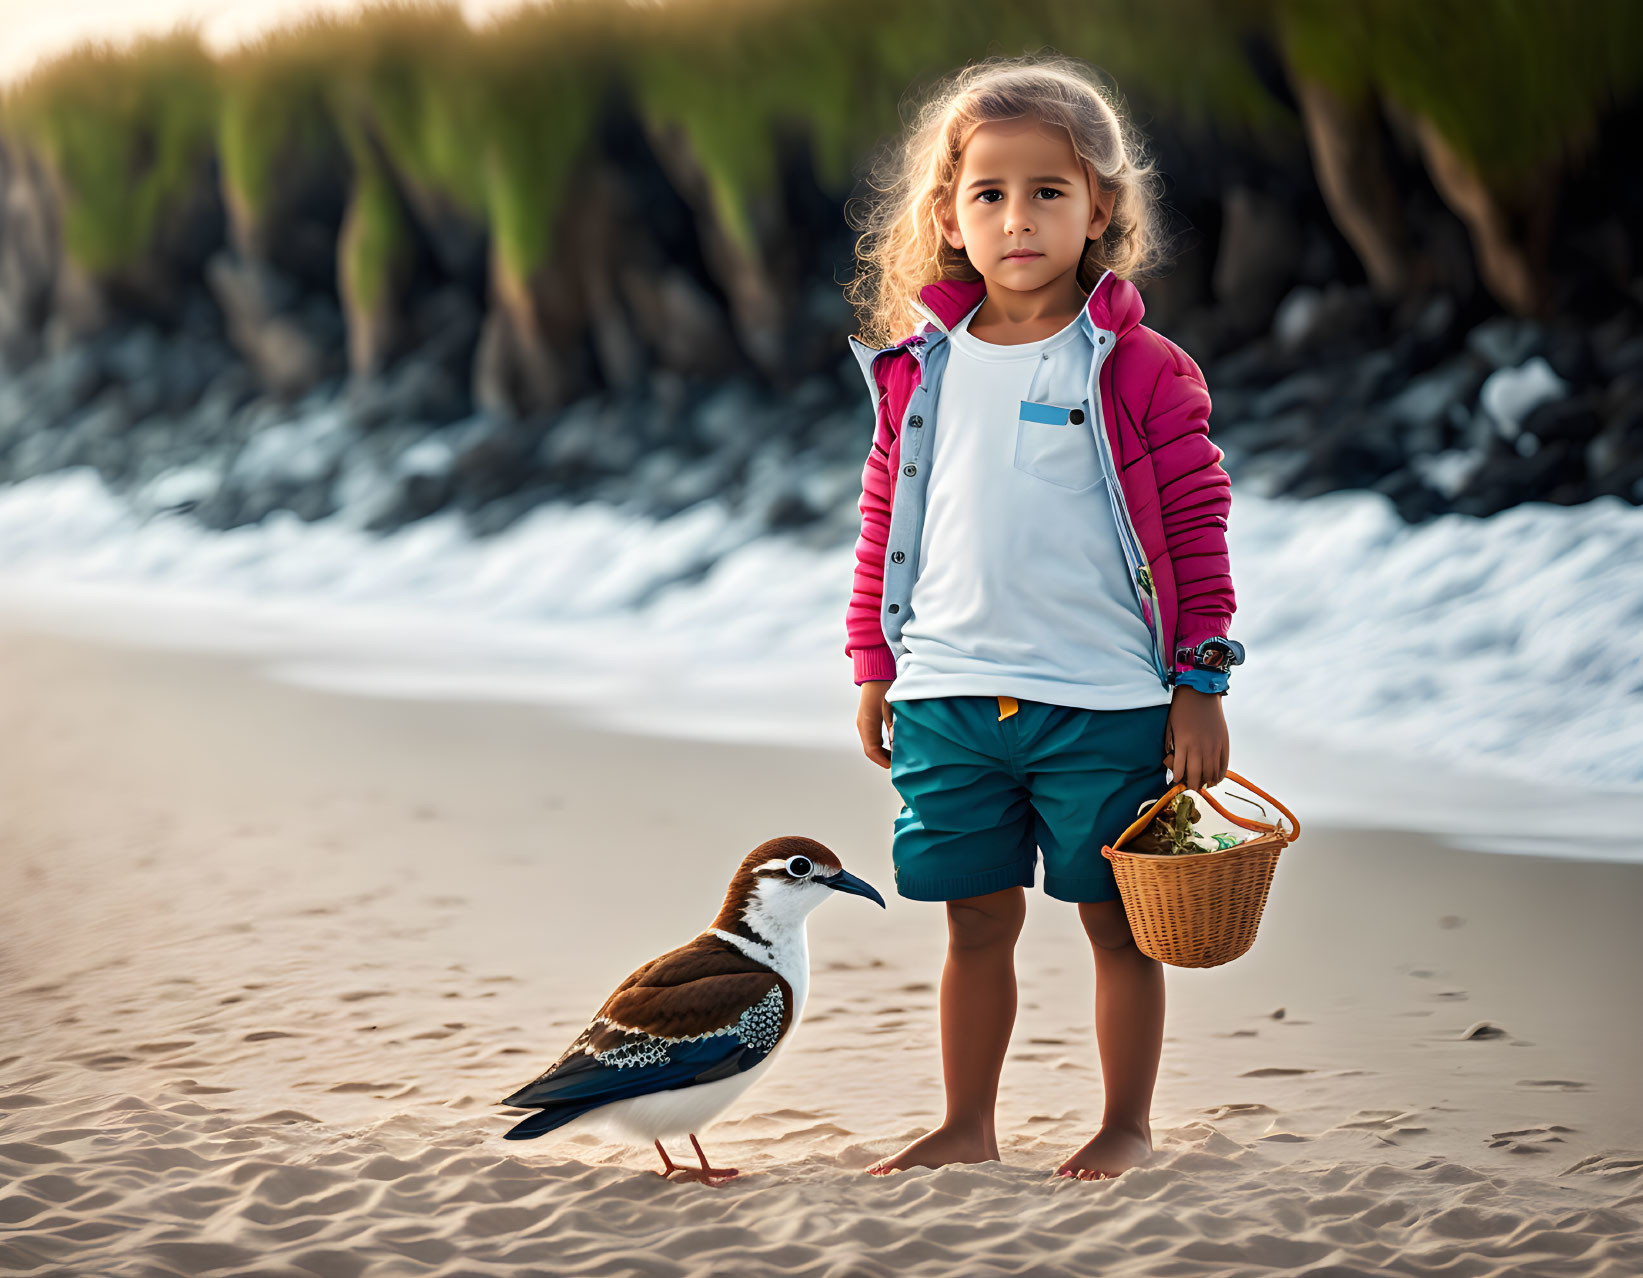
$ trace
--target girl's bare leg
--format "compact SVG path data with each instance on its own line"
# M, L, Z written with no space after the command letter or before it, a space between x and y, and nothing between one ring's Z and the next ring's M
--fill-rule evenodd
M1143 1162L1152 1151L1150 1110L1163 1039L1165 989L1162 965L1136 949L1120 900L1079 904L1080 915L1094 952L1096 972L1096 1029L1104 1092L1104 1113L1100 1129L1092 1139L1060 1165L1056 1172L1090 1180L1114 1175Z
M953 1162L976 1162L999 1159L994 1120L998 1083L1016 1011L1017 995L1013 957L1025 915L1025 889L1015 887L993 893L948 902L949 947L940 989L940 1024L947 1115L941 1125L893 1155L868 1167L869 1174L884 1174L916 1166L939 1166Z

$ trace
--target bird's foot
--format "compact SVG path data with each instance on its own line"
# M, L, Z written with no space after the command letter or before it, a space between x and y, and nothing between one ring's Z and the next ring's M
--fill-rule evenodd
M686 1181L706 1184L711 1186L721 1184L740 1175L738 1168L711 1168L695 1136L691 1133L690 1140L698 1155L701 1164L698 1169L674 1164L659 1140L654 1141L665 1167L657 1173L665 1179L672 1179L676 1174Z
M662 1173L666 1179L672 1180L677 1179L687 1182L700 1183L714 1188L740 1175L738 1169L732 1168L707 1170L685 1167L675 1167L672 1172Z
M1116 1177L1124 1171L1143 1164L1150 1156L1153 1150L1149 1123L1138 1127L1104 1124L1096 1135L1058 1167L1054 1177L1069 1177L1084 1180L1093 1180Z
M943 1125L912 1142L894 1155L871 1164L866 1170L869 1175L884 1175L918 1166L937 1167L956 1162L972 1163L998 1160L1000 1156L996 1146L979 1128L960 1128Z

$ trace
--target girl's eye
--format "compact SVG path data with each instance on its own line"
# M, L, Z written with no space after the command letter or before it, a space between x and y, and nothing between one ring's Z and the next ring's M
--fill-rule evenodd
M811 873L813 866L809 858L802 856L796 856L788 859L786 863L786 869L790 876L797 878L807 877Z
M983 202L994 202L986 199L987 195L1002 194L995 188L988 188L977 194L977 199ZM1054 187L1040 187L1034 194L1048 192L1054 197L1061 198L1063 193Z

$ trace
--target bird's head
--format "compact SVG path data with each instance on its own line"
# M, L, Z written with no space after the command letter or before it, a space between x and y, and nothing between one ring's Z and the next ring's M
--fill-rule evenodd
M784 836L765 841L746 856L731 881L715 926L731 932L751 931L767 939L789 926L799 926L815 907L838 891L860 896L885 906L882 896L868 883L844 870L837 856L822 843L802 836Z

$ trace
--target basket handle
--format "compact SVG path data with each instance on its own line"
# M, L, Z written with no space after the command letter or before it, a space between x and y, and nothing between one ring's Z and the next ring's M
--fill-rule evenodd
M1134 835L1140 832L1162 808L1187 788L1184 783L1176 782L1144 813L1129 826L1112 846L1115 851ZM1299 821L1288 808L1272 796L1229 768L1225 776L1238 784L1273 803L1288 819L1291 827L1290 832L1282 837L1289 843L1299 836ZM1216 811L1239 826L1261 833L1283 833L1279 825L1252 821L1230 812L1219 803L1206 787L1197 791Z

